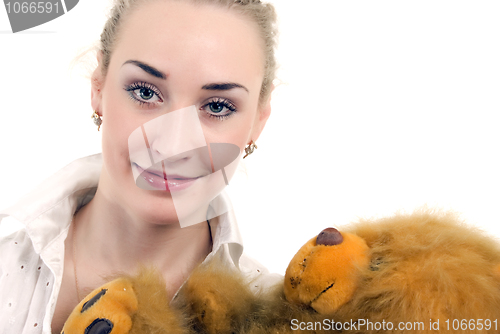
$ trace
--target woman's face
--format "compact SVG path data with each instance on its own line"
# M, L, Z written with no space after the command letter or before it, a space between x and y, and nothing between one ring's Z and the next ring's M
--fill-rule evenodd
M164 138L150 138L152 155L164 158L164 170L180 179L184 177L193 178L199 183L204 173L203 164L189 165L189 161L204 159L180 152L173 158L166 153L171 147L183 147L194 128L191 123L183 121L183 117L161 118L171 112L188 107L192 111L191 116L197 114L202 135L207 143L227 143L236 145L241 152L249 142L257 139L269 115L270 108L268 103L259 108L259 95L264 73L263 43L253 22L232 11L209 5L196 5L174 1L152 1L135 10L122 23L111 59L106 77L101 77L99 67L94 73L92 89L92 106L103 116L102 137L104 167L99 186L106 197L139 218L158 223L178 221L172 198L184 191L159 191L142 189L136 185L134 174L151 166L138 166L129 156L129 136L145 123L154 124L156 119L167 119L168 128L164 132ZM145 180L156 178L155 174L146 174ZM172 136L173 131L177 131L180 135Z

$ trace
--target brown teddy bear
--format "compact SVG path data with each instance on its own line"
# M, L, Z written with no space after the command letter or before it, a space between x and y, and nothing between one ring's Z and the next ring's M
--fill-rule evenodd
M496 333L500 331L500 250L496 241L474 228L464 225L452 213L436 213L423 210L409 215L399 215L374 221L365 220L349 226L346 230L326 229L303 246L290 262L283 283L259 295L252 293L244 277L238 272L227 268L216 260L200 265L193 273L172 303L167 298L160 275L150 270L145 270L135 277L120 278L94 291L77 306L67 321L63 330L64 334L207 333L380 333L436 333L449 332L472 333Z

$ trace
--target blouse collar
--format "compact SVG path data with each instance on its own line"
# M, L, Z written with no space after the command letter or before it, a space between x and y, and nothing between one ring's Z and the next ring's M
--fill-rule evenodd
M0 212L0 221L7 216L13 217L24 226L33 243L34 249L39 254L62 234L67 234L74 212L89 202L95 194L102 167L102 154L97 154L76 160L57 172L42 183L31 192L23 197L14 205L7 209ZM209 210L221 205L228 208L227 212L217 217L210 219L210 223L213 243L213 254L222 247L227 247L232 261L237 268L239 259L243 251L242 240L228 196L224 192L211 202Z

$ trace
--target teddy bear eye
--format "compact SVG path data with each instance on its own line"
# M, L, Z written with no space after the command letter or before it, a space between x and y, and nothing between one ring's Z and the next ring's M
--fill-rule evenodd
M113 324L107 319L98 318L93 321L85 330L85 334L109 334L113 328Z
M103 296L106 294L107 290L108 289L103 289L99 292L93 297L83 304L81 312L82 313L86 311L88 309L94 304Z

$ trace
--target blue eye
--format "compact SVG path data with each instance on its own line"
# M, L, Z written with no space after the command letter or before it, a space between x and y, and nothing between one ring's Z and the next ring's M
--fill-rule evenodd
M214 117L220 120L226 119L230 116L237 111L236 107L230 100L222 98L214 98L200 108L205 111L210 118Z
M154 93L151 89L147 88L142 88L138 91L140 92L140 97L146 100L150 100L153 96L154 98Z
M152 105L163 102L160 91L153 85L143 82L136 82L124 88L129 94L132 99L136 102L142 105Z
M213 102L209 104L210 110L212 112L217 114L223 111L225 107L222 103L218 102Z

